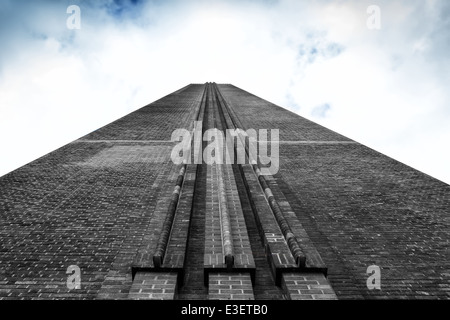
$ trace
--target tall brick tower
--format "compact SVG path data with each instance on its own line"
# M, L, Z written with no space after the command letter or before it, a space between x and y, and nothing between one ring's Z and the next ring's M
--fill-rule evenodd
M40 298L137 299L348 299L401 298L450 299L450 279L449 230L450 186L351 140L229 84L206 83L189 85L0 178L0 299ZM269 142L279 147L279 170L273 174L262 174L263 165L259 163L198 163L195 151L188 162L179 164L172 161L172 152L178 143L171 140L173 131L182 127L189 133L196 131L195 121L202 121L201 135L209 129L279 130L279 140ZM236 141L245 141L245 137L238 133ZM201 151L208 145L200 140ZM195 138L190 145L195 150Z

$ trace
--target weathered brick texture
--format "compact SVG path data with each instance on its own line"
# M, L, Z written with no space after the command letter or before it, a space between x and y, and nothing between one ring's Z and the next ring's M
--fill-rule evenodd
M362 145L231 85L219 85L221 93L247 128L280 129L280 172L273 177L328 268L328 278L337 296L342 299L450 299L450 261L448 251L450 244L450 227L447 210L450 206L450 186ZM369 276L366 272L369 265L378 265L381 269L381 290L369 290L365 282Z
M175 95L166 97L0 178L0 299L91 299L100 298L117 299L126 298L131 287L131 266L140 246L148 236L146 232L151 220L170 170L170 153L173 145L170 141L172 131L182 126L203 94L204 85L193 85ZM68 276L65 271L72 264L81 268L81 289L68 289L66 283ZM161 120L161 125L154 125L157 119Z
M0 178L0 299L290 299L450 299L450 225L448 215L450 204L450 186L323 127L231 85L191 84ZM230 222L235 266L243 268L206 272L205 266L223 264L222 230L218 219L217 168L205 165L188 165L163 264L169 271L152 272L154 251L165 219L180 167L169 160L175 143L170 141L172 132L178 128L190 129L197 116L203 121L204 129L217 128L222 131L239 123L243 129L280 129L280 171L265 178L280 211L306 257L306 267L320 267L305 274L298 268L278 222L251 165L221 165L226 203ZM381 290L367 288L367 267L377 265L381 270ZM69 289L67 267L77 265L81 272L81 288ZM183 268L184 285L180 286L180 274L169 268ZM132 265L142 267L132 279Z
M128 298L138 300L174 300L177 289L177 274L175 273L142 272L138 272L135 276L132 286L129 292Z
M325 276L321 273L284 273L283 276L282 285L291 300L336 300L337 297L333 289Z
M208 299L213 300L253 300L254 296L252 286L252 282L249 273L210 273L209 276Z

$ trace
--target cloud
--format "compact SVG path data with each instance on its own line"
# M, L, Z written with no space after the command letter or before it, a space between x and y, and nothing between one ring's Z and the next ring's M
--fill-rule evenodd
M1 175L110 122L189 83L210 81L232 83L277 104L285 107L445 181L450 183L450 152L441 146L450 138L448 102L450 78L448 54L450 43L449 19L450 5L444 1L377 1L381 11L381 31L368 30L366 25L368 1L325 1L303 2L291 0L269 1L146 1L118 0L86 1L1 1L0 6L0 38L2 45L0 57L0 171ZM67 8L71 3L81 7L81 30L66 29Z
M317 118L322 118L326 117L327 112L331 109L331 106L327 103L317 106L313 108L311 113L312 117Z

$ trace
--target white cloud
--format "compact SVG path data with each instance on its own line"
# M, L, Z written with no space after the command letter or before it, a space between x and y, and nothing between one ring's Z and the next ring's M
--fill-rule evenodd
M449 83L440 75L448 73L448 63L444 57L434 61L429 57L438 55L441 43L435 41L431 35L437 23L436 15L441 9L437 2L424 4L397 2L381 4L382 20L382 30L373 32L357 25L364 23L356 18L357 14L349 12L329 18L324 15L318 15L325 20L318 24L333 31L326 35L329 40L338 42L346 48L340 55L332 59L308 65L299 72L302 76L295 84L294 100L301 106L299 113L337 131L446 182L450 182L450 169L448 165L450 158L450 151L445 147L450 131L445 124L449 122L448 105L450 98L447 88ZM325 119L313 116L312 112L316 106L329 102L332 107ZM360 12L361 8L356 6L341 9ZM336 21L336 17L343 17L342 25ZM341 30L331 27L334 25L343 26ZM348 20L354 20L353 27L344 27L353 25Z
M450 136L448 103L449 65L446 55L449 33L443 12L449 11L443 1L380 1L382 27L380 31L370 31L366 27L368 1L326 1L304 2L286 0L282 1L197 1L151 2L126 5L122 11L111 1L88 3L75 1L82 9L82 30L66 30L66 8L72 1L56 5L50 1L29 7L24 11L23 2L9 2L9 17L0 15L10 32L0 31L0 40L7 45L0 57L0 170L1 175L189 83L211 81L234 84L277 104L285 107L445 181L450 183L450 152L443 147Z

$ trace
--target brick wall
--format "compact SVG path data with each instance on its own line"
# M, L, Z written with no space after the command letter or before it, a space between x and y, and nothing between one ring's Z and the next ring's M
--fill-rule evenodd
M450 204L450 186L373 150L257 97L230 85L219 85L222 93L246 128L280 129L280 171L274 178L328 268L328 278L337 296L342 299L384 299L389 298L450 299L450 260L447 255L450 242L448 211ZM381 290L370 290L366 284L368 278L367 269L371 264L381 267Z
M205 242L205 223L209 222L215 190L207 176L207 167L200 171L198 194L184 193L195 198L190 238L185 288L180 288L182 298L207 298L206 289L211 298L281 298L285 295L291 298L335 298L332 290L339 299L385 298L450 299L450 261L448 254L450 243L448 212L450 205L450 186L231 85L219 85L222 94L246 128L280 129L280 171L267 181L302 247L316 249L328 269L328 275L291 273L288 269L272 275L280 279L284 292L274 284L270 269L295 267L273 215L250 167L243 166L243 181L233 178L240 177L239 169L225 166L226 195L233 235L236 262L257 267L256 283L251 284L250 272L213 272L208 275L210 287L203 286ZM179 168L168 161L173 144L169 142L172 131L191 122L194 108L200 103L205 85L191 85L100 129L0 178L0 299L81 299L174 298L176 282L172 273L139 272L133 283L130 266L136 261L151 265L151 257L167 208L167 196L171 195ZM170 262L178 265L186 248L179 247L187 233L190 202L185 199L183 221L175 221L177 236L170 247ZM377 264L381 269L381 290L368 290L366 268ZM68 289L66 269L71 265L78 265L81 271L81 289ZM217 125L223 129L218 109L207 111L209 126Z
M283 275L282 286L288 294L288 295L291 300L336 300L337 297L329 282L323 274L319 273L284 273Z
M129 292L128 298L138 300L174 300L177 290L177 273L142 272L138 272L135 276L132 286Z
M249 273L210 273L209 276L208 299L213 300L253 300L254 296L252 286L252 282Z
M167 180L166 169L173 143L168 142L174 129L179 128L192 112L192 105L198 103L203 92L203 85L193 85L176 95L168 96L45 156L0 178L0 299L54 299L63 298L84 299L107 298L126 298L131 287L131 265L139 247L146 236L146 230L159 199L162 183ZM81 288L69 290L66 284L68 276L66 272L69 265L78 265L81 271Z

